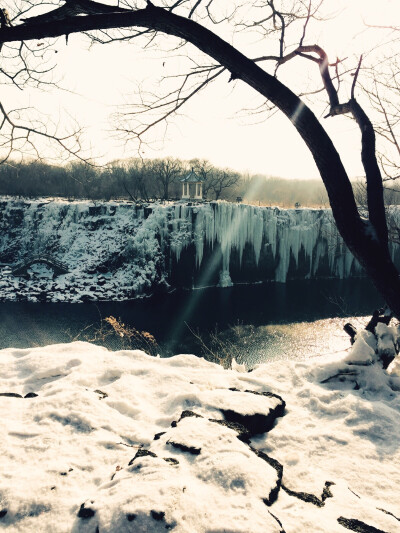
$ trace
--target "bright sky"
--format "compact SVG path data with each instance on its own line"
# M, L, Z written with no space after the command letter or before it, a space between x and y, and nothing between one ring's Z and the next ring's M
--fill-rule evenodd
M256 94L242 83L228 84L226 76L204 91L183 109L184 116L175 119L164 138L160 130L154 132L158 150L145 146L142 151L143 157L161 157L170 155L184 159L196 157L210 159L214 164L252 173L256 172L292 178L318 178L318 172L307 149L288 120L279 114L266 121L255 123L254 117L244 116L242 108L250 108L260 102ZM87 125L93 156L101 156L102 163L117 158L137 156L138 152L132 144L127 151L112 137L109 117L116 109L116 104L135 100L135 84L142 82L151 88L165 72L170 73L174 58L151 51L143 51L136 45L123 46L117 45L95 46L90 50L82 49L80 36L71 35L67 47L61 38L57 46L58 74L63 77L62 85L77 94L58 91L46 93L37 90L25 91L21 94L6 88L3 92L3 99L9 107L17 102L21 105L30 105L45 110L55 118L63 107L83 125ZM400 0L335 0L327 0L327 7L339 14L335 19L322 24L323 33L315 35L315 40L323 44L331 57L354 57L370 47L371 31L377 40L384 35L378 30L363 31L363 19L368 23L393 24L396 19L400 20ZM359 134L351 120L343 117L323 121L324 125L332 135L351 177L362 174L359 152ZM318 77L317 67L313 64L305 66L301 60L292 65L297 71L284 80L290 84L297 74L304 78L303 70L311 65L313 76ZM285 73L293 68L291 64L285 68ZM356 59L350 65L356 65Z

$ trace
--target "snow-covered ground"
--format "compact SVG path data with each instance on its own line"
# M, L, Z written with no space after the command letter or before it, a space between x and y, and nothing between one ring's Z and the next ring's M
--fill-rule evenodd
M360 334L351 352L309 361L281 361L258 366L250 372L235 363L230 371L192 355L178 355L169 359L153 358L140 351L109 352L104 348L81 342L21 350L11 348L0 351L0 418L1 422L0 463L0 527L12 532L54 532L110 533L171 531L192 533L272 533L339 532L395 533L400 531L400 361L395 360L386 372L375 360L376 338L364 332ZM385 350L399 331L382 326L380 348Z

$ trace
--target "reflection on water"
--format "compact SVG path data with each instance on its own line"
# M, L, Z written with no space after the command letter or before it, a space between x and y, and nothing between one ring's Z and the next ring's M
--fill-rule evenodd
M271 324L263 326L236 326L219 334L221 341L234 346L234 356L238 363L244 363L250 368L259 363L272 360L305 359L322 355L330 355L350 349L350 338L343 330L344 324L350 320L347 318L332 318L311 322L301 322L286 324ZM358 329L364 328L370 317L352 317L351 322Z
M215 288L158 295L148 299L128 302L104 302L96 304L44 304L4 302L0 304L0 348L13 347L23 348L70 341L76 338L84 340L84 334L91 331L90 326L99 327L100 319L112 315L140 330L148 331L155 336L162 350L162 354L167 356L179 353L192 353L204 355L199 344L186 325L206 338L208 332L217 329L222 340L231 345L237 359L251 366L266 359L308 357L323 353L331 353L349 346L348 337L342 330L344 317L370 315L373 310L381 305L378 295L368 280L364 279L343 280L293 281L284 284L243 285L222 289Z

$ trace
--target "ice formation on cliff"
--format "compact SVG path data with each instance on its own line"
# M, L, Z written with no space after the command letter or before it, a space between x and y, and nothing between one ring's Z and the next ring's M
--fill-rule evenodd
M151 292L155 287L164 285L202 286L206 277L203 272L212 268L215 275L208 275L209 284L229 285L238 281L271 281L284 282L289 278L337 277L342 278L361 274L361 269L338 235L330 210L324 209L301 209L291 210L218 202L197 204L179 203L136 205L125 202L109 202L94 206L91 201L39 200L21 200L2 198L0 202L0 267L4 267L0 277L0 298L13 299L16 292L34 300L41 293L46 293L48 299L57 301L60 291L64 293L62 300L77 301L83 296L93 299L124 299ZM30 269L24 278L11 276L8 268L45 254L66 265L69 273L47 280ZM399 245L392 244L393 257L399 259ZM400 217L397 209L392 209L389 216L395 221Z

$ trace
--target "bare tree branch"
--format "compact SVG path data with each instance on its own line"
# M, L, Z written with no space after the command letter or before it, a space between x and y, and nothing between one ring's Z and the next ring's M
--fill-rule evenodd
M61 148L64 153L84 161L86 161L81 155L82 148L80 137L80 130L73 131L73 133L58 137L55 126L53 132L49 133L47 124L43 121L32 124L28 126L23 123L17 121L23 109L15 109L8 113L0 101L0 149L4 154L0 160L0 164L8 160L12 153L20 152L23 155L34 155L37 159L41 159L40 154L40 150L37 145L37 141L41 138L47 141L52 141Z

